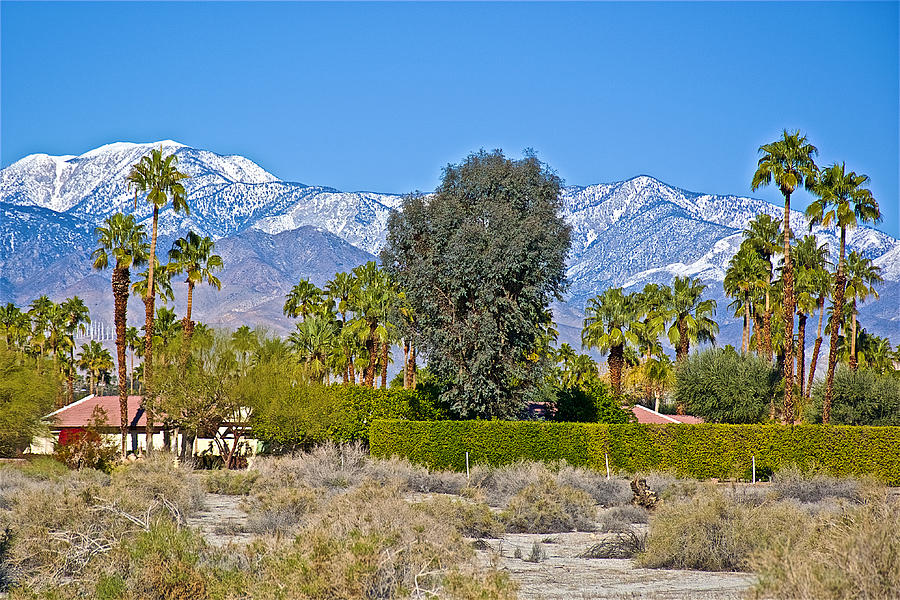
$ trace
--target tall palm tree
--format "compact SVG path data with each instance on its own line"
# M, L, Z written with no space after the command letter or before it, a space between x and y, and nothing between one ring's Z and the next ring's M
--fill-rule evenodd
M358 285L358 280L350 273L340 272L335 274L334 278L325 285L325 293L337 303L337 309L341 316L341 332L343 333L347 326L347 315L350 299ZM345 359L346 366L342 373L344 383L348 383L351 378L355 380L351 375L353 368L353 361L350 346L346 340L347 336L343 334L341 344Z
M146 199L152 206L152 225L147 283L144 295L145 311L145 327L144 375L143 380L146 422L146 446L148 451L152 451L152 432L153 424L152 411L148 410L152 404L153 394L152 388L153 332L156 293L155 286L156 252L159 210L167 205L171 197L174 212L189 213L185 190L181 181L190 176L177 170L178 157L174 154L163 157L162 147L153 150L132 167L126 179L130 187L134 189L136 206L139 193L147 193Z
M881 268L874 264L872 260L861 256L857 251L852 251L847 258L846 263L847 276L846 297L850 299L851 311L850 352L849 365L852 370L857 370L858 365L856 344L857 332L857 305L865 302L871 294L877 300L879 296L873 284L884 281L880 274Z
M719 330L718 324L712 317L715 313L717 304L715 300L711 299L702 300L702 296L707 286L698 279L676 276L673 281L670 307L667 312L668 317L673 323L667 331L670 342L676 347L676 361L680 362L687 358L691 343L714 343Z
M175 240L172 248L169 252L169 270L173 273L186 273L187 294L186 315L183 321L184 345L182 352L186 360L194 325L191 319L193 291L196 284L206 282L217 290L221 290L221 281L213 274L223 269L223 262L221 256L213 253L215 246L214 240L207 236L202 237L191 230L185 237Z
M328 377L329 367L332 361L332 354L337 343L338 323L334 318L323 314L315 314L297 324L296 329L289 337L289 343L293 348L295 353L303 364L308 377L313 380L319 382Z
M750 349L751 303L756 292L766 286L766 265L758 253L748 248L742 244L741 248L729 261L724 280L724 288L726 295L736 299L732 305L735 309L735 316L742 314L743 318L742 351L743 355L749 353Z
M804 393L805 375L805 352L806 324L808 317L816 310L820 310L819 326L810 369L813 374L821 341L821 329L823 318L825 297L827 296L829 279L827 270L828 260L828 244L819 244L815 236L807 235L798 242L794 251L797 269L796 273L795 300L798 316L797 371L800 396L808 397L808 393Z
M621 392L622 372L625 360L625 348L630 343L637 343L637 335L633 324L639 321L642 316L638 300L634 294L624 295L622 288L609 288L599 295L589 300L585 310L586 315L582 332L582 345L587 348L596 348L603 352L609 352L608 364L613 392L618 396Z
M142 356L142 351L141 344L142 338L138 329L134 326L130 326L126 329L126 333L125 337L127 346L130 352L130 375L129 379L130 383L130 394L134 395L134 387L135 373L134 360L136 352L137 353Z
M113 367L112 355L98 342L93 340L83 346L78 356L77 365L82 369L88 373L89 381L89 389L91 394L95 394L98 390L97 385L103 378Z
M771 323L772 308L771 303L771 288L774 271L774 256L781 251L780 245L782 234L780 223L770 215L763 212L750 222L748 228L744 230L745 243L751 248L760 254L767 266L767 272L766 285L764 289L765 298L763 318L763 331L761 349L761 354L768 360L772 361L772 346Z
M112 290L114 301L114 315L118 369L118 385L120 408L120 432L121 436L120 453L125 457L127 450L127 431L128 399L126 361L127 330L127 306L130 283L130 268L146 264L149 250L143 225L136 223L134 216L116 213L104 220L103 225L95 229L98 247L92 254L94 268L100 270L108 268L111 256L115 261L112 276Z
M46 341L46 333L49 323L50 316L55 307L55 303L50 300L48 296L43 295L32 301L28 313L33 325L32 333L33 345L38 345L40 356L44 356Z
M752 179L751 186L754 191L773 182L777 185L784 198L783 231L783 303L785 338L790 342L785 344L785 354L783 377L785 383L784 402L784 419L789 423L793 423L794 417L793 397L794 365L793 349L794 323L794 309L793 272L790 249L791 232L790 221L790 199L793 192L802 184L809 188L814 187L818 170L814 160L817 150L799 131L790 134L784 129L782 138L758 148L762 155Z
M294 285L287 295L283 308L283 312L286 316L294 318L299 317L305 319L322 300L322 291L308 280L304 278Z
M807 208L806 214L811 224L834 225L840 229L839 259L834 279L834 288L833 301L835 314L842 315L843 309L846 279L845 270L846 230L855 228L858 223L876 223L882 219L878 204L870 190L864 186L869 182L868 176L851 171L847 171L844 163L839 164L835 163L823 171L814 184L813 191L818 198ZM829 423L833 393L834 374L837 361L837 343L841 326L840 319L833 319L831 325L829 358L827 370L825 398L823 404L823 423Z

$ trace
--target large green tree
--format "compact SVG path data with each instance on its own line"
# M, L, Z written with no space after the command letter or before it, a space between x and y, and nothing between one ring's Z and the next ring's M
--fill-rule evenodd
M676 359L679 363L688 357L691 343L714 343L719 330L718 324L713 318L716 311L716 301L712 299L701 299L707 287L698 280L687 277L674 277L667 315L672 324L668 331L669 340L676 349Z
M797 266L795 292L798 317L797 368L800 395L809 398L809 387L811 386L822 341L822 327L825 309L824 305L830 286L830 276L828 270L828 246L824 243L820 245L814 235L808 235L797 242L795 252ZM810 364L810 383L804 388L806 332L806 320L815 310L819 311L817 334Z
M772 342L771 318L773 309L771 301L772 280L774 273L774 256L781 252L782 231L779 222L770 215L763 213L752 220L744 231L744 243L749 248L757 252L763 260L766 267L766 281L763 290L765 299L763 317L763 330L759 346L760 354L771 361L773 353Z
M95 229L98 247L92 254L94 269L106 269L113 258L115 264L112 275L112 290L114 302L114 320L115 324L118 373L118 386L120 406L120 424L121 444L120 453L125 456L127 448L127 434L128 400L126 354L127 344L127 303L130 290L130 268L146 263L149 249L144 230L144 226L135 222L134 216L116 213L104 220L103 225Z
M644 315L640 294L624 294L622 288L609 288L599 295L589 300L585 310L585 316L582 334L582 344L588 348L595 348L608 355L608 367L613 394L620 395L622 387L622 374L625 363L625 351L628 344L637 345L644 329L641 319Z
M149 409L152 404L153 325L156 292L155 287L156 252L159 212L171 199L173 211L189 213L185 190L181 181L190 176L177 170L178 157L174 154L163 157L162 148L152 150L132 167L126 178L130 187L134 188L136 205L139 193L146 193L146 201L152 205L152 226L146 289L144 294L145 312L145 346L143 371L145 408L146 416L146 446L148 451L152 450L153 415Z
M795 417L793 404L794 360L793 343L794 335L794 280L791 256L790 198L793 193L799 186L813 187L816 181L817 167L813 159L818 150L799 131L791 133L784 129L782 138L759 148L761 155L751 184L754 191L763 186L773 183L778 187L784 198L783 229L783 266L782 270L783 290L783 300L785 351L783 374L785 385L783 419L789 423L793 423Z
M842 316L846 281L845 261L846 251L846 231L854 228L860 223L877 223L882 218L878 204L870 190L866 186L869 181L868 176L851 171L847 171L844 163L839 164L835 163L823 171L814 184L813 190L817 198L807 209L806 214L812 224L838 227L840 231L839 258L834 279L833 313ZM835 368L837 363L838 342L841 324L841 319L832 319L830 335L830 343L822 419L825 424L830 423L830 416Z
M570 231L559 213L561 180L530 152L521 161L508 158L499 150L469 155L463 163L445 167L441 184L432 196L413 195L404 200L402 211L391 215L382 262L403 290L416 316L415 344L428 358L429 369L449 382L444 398L458 415L477 417L505 417L514 415L522 405L523 395L539 382L541 362L526 360L534 348L550 302L561 297L565 282L565 260L570 244Z

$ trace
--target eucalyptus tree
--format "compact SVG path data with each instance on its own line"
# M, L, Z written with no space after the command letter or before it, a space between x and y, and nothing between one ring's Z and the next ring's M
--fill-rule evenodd
M751 186L754 191L763 186L773 183L777 185L784 198L783 227L783 288L784 336L786 340L793 340L794 330L794 280L791 253L790 201L792 193L803 184L809 189L815 185L818 169L813 158L818 152L814 146L808 143L807 138L798 131L791 134L784 130L781 139L760 147L759 151L762 155L758 162L758 167L753 176ZM786 343L783 376L785 382L784 405L784 418L789 424L794 422L793 392L794 370L793 343Z
M795 293L798 318L797 372L800 395L809 398L812 383L822 339L822 327L825 309L824 305L830 286L830 276L828 270L828 247L826 243L820 245L814 235L808 235L797 242L795 251L797 267ZM809 315L813 314L815 310L819 311L817 334L810 366L809 384L805 386L805 369L806 323Z
M595 348L608 355L608 366L613 392L617 395L621 394L622 384L622 374L625 363L625 349L628 344L637 344L642 312L639 296L634 294L624 295L622 288L609 288L599 295L589 300L585 309L585 317L582 332L582 345L587 348Z
M560 179L530 152L521 160L509 159L499 151L470 154L462 163L445 167L440 185L432 196L414 195L404 198L403 209L389 216L387 242L380 259L406 296L416 315L415 345L428 359L429 370L448 383L441 397L459 416L500 418L517 414L527 394L542 382L542 362L527 360L534 350L551 301L560 299L565 288L565 261L570 243L570 230L560 215Z
M149 248L143 225L136 223L134 216L116 213L104 220L104 224L95 229L98 246L92 253L93 267L99 270L106 269L114 258L114 264L111 281L114 304L114 316L118 370L118 386L120 406L120 433L121 437L120 452L124 456L127 450L127 437L128 393L126 387L126 347L128 343L127 336L127 305L131 280L130 268L146 264L148 257Z
M146 446L148 451L152 451L152 436L153 420L151 411L147 410L153 404L152 377L153 349L153 332L156 291L156 252L159 210L166 206L171 198L173 211L189 214L189 207L186 200L186 194L182 181L190 176L177 170L178 158L174 153L164 157L161 148L152 150L137 163L133 165L126 179L130 187L134 189L136 208L139 193L146 194L146 201L152 205L152 225L146 284L143 294L145 307L144 393L146 420Z
M849 365L852 370L856 370L858 365L856 344L858 305L863 303L871 296L878 300L878 293L873 284L882 282L881 269L870 259L864 257L855 251L851 251L846 260L847 279L845 296L850 299L851 311L850 352Z
M744 244L756 251L765 262L767 269L764 296L763 329L762 333L761 354L768 360L772 361L772 346L771 323L772 308L771 301L771 287L774 274L774 257L781 252L780 243L783 236L779 222L767 213L762 213L752 220L744 231Z
M693 278L676 276L673 281L669 304L665 313L668 321L673 322L667 332L670 341L676 349L676 361L681 362L688 356L691 343L714 343L719 330L719 325L714 319L717 303L712 299L702 299L703 294L708 286Z
M766 266L764 261L758 253L748 248L742 244L741 248L729 261L724 280L724 288L726 295L735 299L731 305L735 310L735 316L743 314L743 329L741 350L744 355L750 351L751 304L756 292L766 286Z
M174 274L186 274L185 282L187 286L186 312L182 327L184 338L183 356L186 359L194 327L192 319L193 293L195 285L205 282L217 290L221 290L221 281L213 274L223 269L223 261L220 255L214 254L215 242L208 236L201 236L190 230L186 236L175 240L169 254L168 270Z
M860 223L876 223L882 219L878 204L870 190L866 186L869 181L868 176L851 171L847 171L844 163L839 164L835 163L823 171L813 186L813 190L817 198L807 209L806 213L811 225L836 226L840 231L840 240L837 269L835 274L833 299L834 311L839 316L843 311L846 280L845 269L846 231L854 228ZM833 390L834 374L837 361L837 344L841 323L840 319L834 319L831 324L829 357L822 417L823 423L829 423Z

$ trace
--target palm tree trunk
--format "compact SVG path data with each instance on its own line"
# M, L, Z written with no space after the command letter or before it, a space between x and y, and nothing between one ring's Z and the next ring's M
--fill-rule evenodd
M387 387L388 361L389 348L390 346L389 342L385 342L382 344L381 363L381 388L383 389Z
M130 355L130 377L129 381L130 385L130 394L134 395L134 354L134 350L131 350Z
M742 354L749 354L750 338L750 325L751 321L750 306L749 298L745 302L745 306L744 325L742 339Z
M188 289L187 296L186 315L182 322L183 336L183 344L181 350L181 364L183 369L187 363L194 324L191 318L192 314L192 297L194 285L189 279L187 282Z
M824 303L825 297L823 293L819 298L818 304L819 318L816 338L810 365L810 370L806 390L806 397L808 400L811 396L812 386L814 379L818 357L823 339L822 334L824 315Z
M765 311L763 317L763 326L762 355L771 363L773 353L772 348L771 323L771 316L770 293L769 289L766 289L765 298ZM770 283L767 280L767 288Z
M803 388L805 376L805 333L806 323L808 316L802 312L798 312L797 366L796 371L798 375L797 379L800 388L799 393L800 397L804 397L804 390Z
M794 376L794 281L791 254L790 240L791 236L790 221L790 193L786 193L784 211L784 256L782 278L783 282L784 326L784 358L783 369L784 391L784 413L783 417L786 423L793 424L794 420L793 394Z
M417 384L416 377L417 373L416 360L416 354L415 345L411 343L410 348L410 353L408 365L408 369L410 374L410 388L414 390Z
M611 347L608 361L608 365L610 373L611 384L613 389L613 393L618 397L621 393L621 384L622 368L624 360L624 348L622 344Z
M676 354L676 361L680 362L687 358L689 351L689 341L685 319L681 318L678 323L679 339L679 345Z
M118 385L120 409L120 424L121 446L120 451L122 456L126 456L127 432L128 398L126 383L127 370L126 359L126 346L127 304L129 291L130 275L128 269L117 267L113 270L112 283L114 302L114 315L116 334L116 343L118 374Z
M365 348L368 360L364 373L364 385L374 389L374 382L377 359L377 353L375 337L375 332L377 328L377 323L370 326L370 331L365 343Z
M144 300L145 306L145 342L144 361L143 384L144 408L146 420L145 435L146 448L148 453L153 450L153 422L151 405L153 401L152 368L153 358L153 342L155 295L154 277L155 257L158 227L158 216L159 210L158 206L154 205L153 213L151 243L149 259L147 290Z
M856 347L857 329L856 306L856 298L854 298L851 303L852 304L851 319L851 330L850 351L849 366L851 370L856 371L858 368L857 351Z
M753 328L753 334L755 337L756 345L756 349L755 349L757 356L765 356L765 329L764 324L765 318L763 313L761 316L758 306L754 305L752 308Z
M830 420L831 407L833 395L833 385L835 369L837 361L837 346L843 312L845 278L844 271L844 263L846 228L841 228L839 261L835 281L834 304L830 340L829 357L826 378L826 388L822 419L824 424L828 424Z

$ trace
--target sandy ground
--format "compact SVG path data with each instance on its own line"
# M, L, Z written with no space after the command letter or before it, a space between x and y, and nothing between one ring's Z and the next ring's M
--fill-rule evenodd
M735 600L745 597L755 578L750 574L714 573L695 571L648 569L637 568L631 559L584 559L576 556L611 534L573 532L552 534L509 534L498 540L484 540L484 545L477 552L479 561L485 565L493 564L509 573L519 585L519 597L523 600L597 600L601 599L698 600ZM240 507L242 497L213 494L207 494L205 509L189 519L188 524L201 532L209 543L217 546L248 543L253 536L242 531L247 515ZM546 558L537 563L524 560L530 556L535 542L540 542Z

